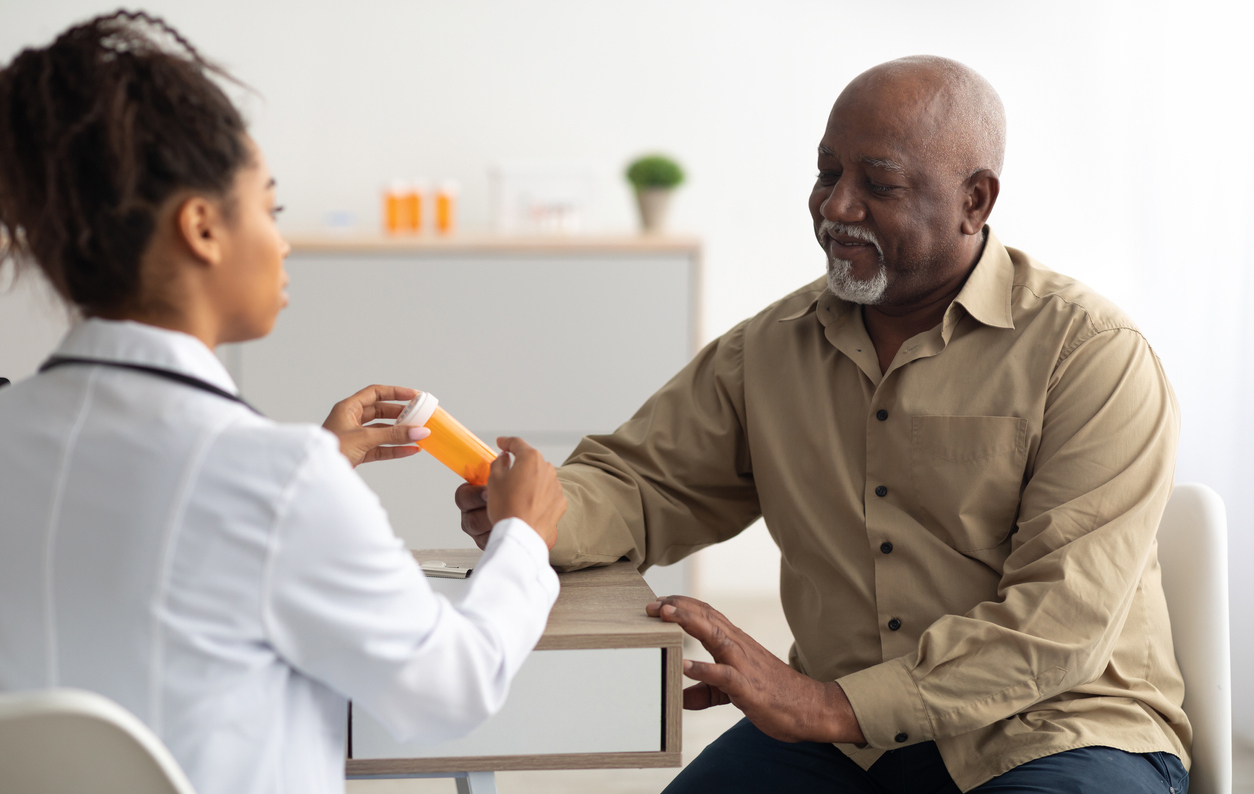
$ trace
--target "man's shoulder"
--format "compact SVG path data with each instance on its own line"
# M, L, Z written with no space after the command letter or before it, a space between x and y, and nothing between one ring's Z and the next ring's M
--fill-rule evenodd
M779 321L793 319L809 313L827 290L825 275L795 290L764 308L759 313L748 319L743 324L748 328L767 329L775 326Z
M1022 251L1007 246L1006 250L1010 257L1014 271L1011 299L1012 311L1016 327L1031 323L1044 322L1070 328L1073 334L1090 335L1104 331L1125 329L1140 333L1140 329L1125 311L1112 301L1077 279L1049 268Z

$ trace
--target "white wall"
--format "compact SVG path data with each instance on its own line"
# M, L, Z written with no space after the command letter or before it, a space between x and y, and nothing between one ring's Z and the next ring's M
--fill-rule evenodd
M452 176L464 183L463 227L487 226L487 166L501 159L575 160L591 164L601 175L598 227L626 231L635 221L618 173L631 155L658 148L680 158L691 176L675 205L674 225L706 239L707 339L823 271L804 205L815 170L813 152L832 100L851 77L879 61L920 51L946 55L975 66L1000 89L1011 130L1001 199L991 221L1004 241L1099 288L1137 316L1169 368L1185 413L1178 479L1207 481L1222 491L1232 512L1234 644L1238 670L1254 664L1254 618L1248 609L1254 584L1244 573L1254 561L1254 468L1244 451L1254 442L1254 421L1243 408L1254 398L1254 330L1248 310L1254 291L1249 277L1254 65L1248 53L1249 12L1236 3L944 1L842 2L691 0L476 2L276 2L153 0L148 4L260 93L245 103L278 179L289 230L317 228L328 211L347 210L373 226L379 185L395 175ZM701 576L709 594L774 591L777 570L761 527L704 557ZM75 0L0 0L0 60L106 5ZM1254 738L1254 708L1237 709L1237 728ZM1238 702L1254 706L1254 686L1237 679Z

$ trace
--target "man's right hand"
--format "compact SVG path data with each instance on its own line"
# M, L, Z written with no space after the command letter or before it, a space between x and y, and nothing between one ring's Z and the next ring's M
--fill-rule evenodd
M498 446L505 452L492 464L487 487L478 487L467 484L458 488L454 499L463 513L462 526L481 549L486 547L493 525L506 518L517 517L529 524L552 550L557 538L557 523L567 508L566 500L556 476L556 470L539 452L520 439L511 437L498 438ZM510 456L510 452L514 459L511 466Z
M487 510L487 487L464 483L458 487L455 493L455 502L462 512L461 525L463 531L470 536L481 550L485 549L493 526Z

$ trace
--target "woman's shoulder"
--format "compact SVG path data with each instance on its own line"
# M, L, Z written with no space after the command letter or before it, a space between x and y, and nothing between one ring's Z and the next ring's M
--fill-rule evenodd
M225 475L248 481L252 486L285 489L304 471L316 471L319 477L336 479L351 475L352 468L340 453L338 441L333 434L317 425L300 423L281 423L266 418L249 415L241 417L224 428L214 441L207 460Z

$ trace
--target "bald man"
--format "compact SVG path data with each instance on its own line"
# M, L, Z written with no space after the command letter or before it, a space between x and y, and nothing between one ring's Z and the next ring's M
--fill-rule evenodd
M1172 485L1179 411L1160 363L1135 325L1109 301L1000 242L986 223L997 199L1005 140L1003 104L977 73L946 58L914 57L883 64L855 78L837 99L818 147L818 175L809 203L817 240L827 254L827 276L783 298L713 342L612 435L586 437L559 473L569 504L551 560L565 570L628 558L642 567L667 563L735 535L761 515L781 551L780 597L796 642L785 665L708 605L686 597L662 597L647 612L681 627L710 650L714 663L684 662L686 709L733 703L746 717L687 766L667 792L816 791L851 792L1185 792L1190 738L1153 538ZM483 546L489 528L479 490L466 486L457 493L465 529Z

